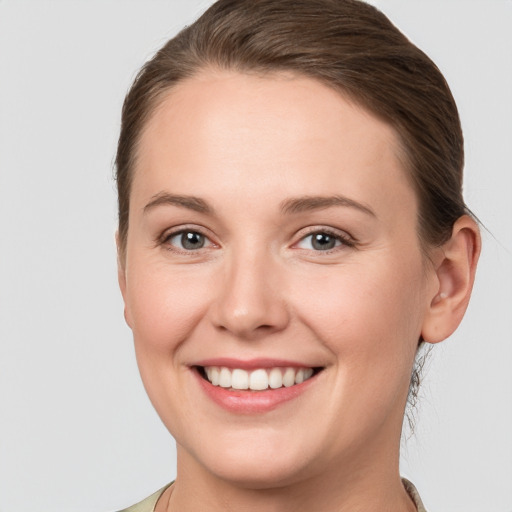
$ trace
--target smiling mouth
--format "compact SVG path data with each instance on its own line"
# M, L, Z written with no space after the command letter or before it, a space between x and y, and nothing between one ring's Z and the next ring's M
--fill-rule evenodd
M285 367L259 368L249 371L238 368L231 368L220 366L196 366L197 370L202 378L214 386L235 390L262 391L271 389L288 388L302 383L308 380L322 370L322 368L302 367Z

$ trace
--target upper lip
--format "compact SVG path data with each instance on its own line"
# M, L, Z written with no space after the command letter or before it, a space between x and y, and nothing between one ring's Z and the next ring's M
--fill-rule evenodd
M210 358L198 361L191 365L192 366L210 367L213 366L250 370L262 368L287 367L304 368L314 368L320 366L284 359L266 358L240 359L224 357L217 357L215 358Z

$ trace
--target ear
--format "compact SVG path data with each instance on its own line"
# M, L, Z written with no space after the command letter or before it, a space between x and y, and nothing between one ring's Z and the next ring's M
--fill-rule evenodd
M124 314L125 320L127 324L130 328L132 327L131 316L128 310L126 288L127 290L126 281L126 257L123 250L122 250L118 231L116 231L115 237L117 252L117 264L118 282L121 293L123 298L124 304Z
M481 239L477 223L469 215L464 215L455 222L450 239L436 250L436 254L433 260L438 284L438 288L432 298L427 310L422 327L422 338L429 343L437 343L444 340L453 333L460 323L468 305L474 281L477 264L481 248Z

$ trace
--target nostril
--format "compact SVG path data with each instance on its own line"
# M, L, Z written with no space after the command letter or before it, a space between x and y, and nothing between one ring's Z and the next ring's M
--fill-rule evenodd
M215 326L216 330L225 333L229 333L238 338L243 339L255 339L270 335L283 329L286 324L286 321L281 325L277 323L274 325L270 323L262 323L260 324L256 321L252 323L249 321L242 321L239 319L232 321L226 321L222 323L218 322Z
M275 327L271 325L265 324L264 325L258 326L257 329L261 330L270 331L268 330L273 330Z

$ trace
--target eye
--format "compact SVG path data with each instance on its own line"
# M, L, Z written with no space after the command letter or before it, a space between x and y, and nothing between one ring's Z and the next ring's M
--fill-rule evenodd
M304 237L298 242L297 247L303 249L318 251L328 251L336 248L342 245L351 245L349 241L345 237L325 231L316 231Z
M196 231L190 230L184 230L177 233L171 234L166 238L165 243L184 251L195 251L211 245L210 240L204 235Z

